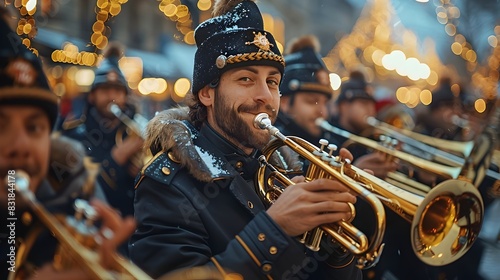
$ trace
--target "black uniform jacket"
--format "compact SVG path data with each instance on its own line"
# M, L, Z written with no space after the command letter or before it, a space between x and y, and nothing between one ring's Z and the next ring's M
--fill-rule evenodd
M173 109L155 117L149 127L149 134L154 138L145 140L152 145L153 154L160 150L153 159L142 171L136 187L135 214L138 226L130 241L129 250L131 260L153 277L157 277L176 269L204 265L216 266L221 271L238 273L248 279L284 279L310 276L310 279L348 279L360 277L359 270L354 266L354 262L346 262L343 255L329 264L335 265L338 261L350 264L340 269L333 269L324 260L331 261L334 249L324 250L314 253L308 250L293 237L287 236L283 231L266 213L266 206L255 192L254 185L254 175L259 165L256 159L257 152L252 156L245 156L242 151L227 142L206 124L198 131L186 121L182 121L184 109Z
M118 139L127 137L126 126L122 124L115 127L109 128L106 120L102 118L93 106L87 105L81 115L72 115L63 121L61 134L81 142L84 146L87 154L92 157L93 161L100 164L100 172L97 178L98 182L105 194L107 200L112 207L119 209L123 216L133 215L134 177L128 174L128 166L121 166L115 162L111 154L111 150L115 146ZM128 115L133 116L132 107L126 111Z

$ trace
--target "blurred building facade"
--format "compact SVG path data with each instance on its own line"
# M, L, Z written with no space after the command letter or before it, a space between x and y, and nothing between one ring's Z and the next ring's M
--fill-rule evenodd
M281 48L292 38L310 33L316 35L320 40L326 65L337 76L332 76L332 86L337 89L350 70L364 70L370 82L377 86L379 98L391 97L411 107L427 104L432 101L425 98L437 84L440 75L445 72L470 91L471 100L494 98L498 93L500 54L500 2L489 0L472 1L468 0L432 0L428 1L386 0L270 0L259 2L265 21L266 29L274 34ZM19 4L35 2L36 8L33 18L38 31L32 44L44 59L50 78L58 94L70 99L79 95L88 89L92 75L90 71L98 60L106 41L118 41L126 46L125 56L130 59L123 62L124 71L137 98L156 110L181 102L189 89L195 49L192 30L202 21L209 18L213 0L151 0L147 1L121 0L42 0L38 1L15 1L11 5L15 13L22 18L27 18ZM429 67L428 76L401 75L381 63L383 56L396 57L403 52L405 60ZM86 53L95 54L94 64L76 61ZM397 91L407 99L412 99L414 103L405 103L396 96Z

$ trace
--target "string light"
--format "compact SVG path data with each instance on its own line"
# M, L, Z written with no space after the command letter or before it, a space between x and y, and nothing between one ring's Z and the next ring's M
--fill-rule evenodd
M161 0L158 6L160 11L168 18L172 21L176 23L176 27L179 32L183 35L183 41L187 44L192 45L195 43L194 38L194 31L192 27L193 22L191 18L191 14L189 10L188 6L182 4L180 0ZM211 4L211 1L204 0L200 0L198 6L200 10L206 7L210 8Z
M121 5L125 4L129 0L96 0L96 20L92 27L92 34L90 40L91 44L96 48L95 52L79 51L77 46L67 42L62 50L56 50L51 54L51 58L54 62L67 63L93 67L97 65L102 59L102 55L96 53L97 51L102 50L108 45L108 34L111 29L105 25L112 18L117 16L121 11Z
M493 30L494 35L490 35L487 40L492 49L490 54L486 61L486 65L481 65L478 61L476 52L463 34L460 34L457 27L459 23L460 13L460 9L449 0L441 0L441 2L436 8L437 21L444 25L445 30L448 35L454 38L454 42L450 46L452 52L456 55L461 57L466 63L466 69L472 74L471 79L472 86L480 91L484 98L491 100L496 98L498 86L500 65L500 45L497 43L500 38L500 25L495 26Z
M37 30L35 18L35 14L37 9L37 0L15 0L14 3L15 8L19 9L20 17L16 29L16 33L21 37L22 43L36 55L38 56L38 50L34 49L31 45L31 40L37 35Z
M351 33L341 38L335 46L323 60L330 71L344 77L348 76L350 71L357 70L364 72L368 82L373 82L375 77L381 81L394 78L406 77L408 85L414 85L397 89L396 99L412 108L421 103L427 105L429 101L427 88L432 88L437 84L438 74L446 71L448 75L457 75L455 69L448 68L442 64L432 42L428 40L419 45L416 35L398 24L398 31L393 30L394 22L399 20L395 18L395 13L389 0L372 0L367 2L353 28ZM391 34L399 34L399 42L395 42ZM425 55L418 52L422 44L426 50Z

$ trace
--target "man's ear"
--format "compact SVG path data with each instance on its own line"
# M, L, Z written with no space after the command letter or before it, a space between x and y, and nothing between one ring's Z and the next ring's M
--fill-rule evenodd
M285 113L288 113L290 105L290 96L281 96L280 99L280 110Z
M215 88L211 87L208 84L199 91L199 99L201 103L207 107L211 105L213 105L214 102Z

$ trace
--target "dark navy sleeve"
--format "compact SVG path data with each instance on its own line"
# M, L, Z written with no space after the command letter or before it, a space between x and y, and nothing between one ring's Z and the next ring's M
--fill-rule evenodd
M195 207L187 196L174 186L165 185L146 176L140 182L136 190L135 205L135 216L138 226L130 241L129 250L131 260L152 277L159 277L170 271L181 268L205 265L215 266L219 269L228 272L239 273L247 279L269 279L275 275L294 274L292 270L300 265L304 259L304 246L285 234L270 218L265 211L259 213L235 236L229 236L229 241L226 249L218 254L213 254L208 243L208 236L205 225L194 209L188 219L184 218L188 206Z

